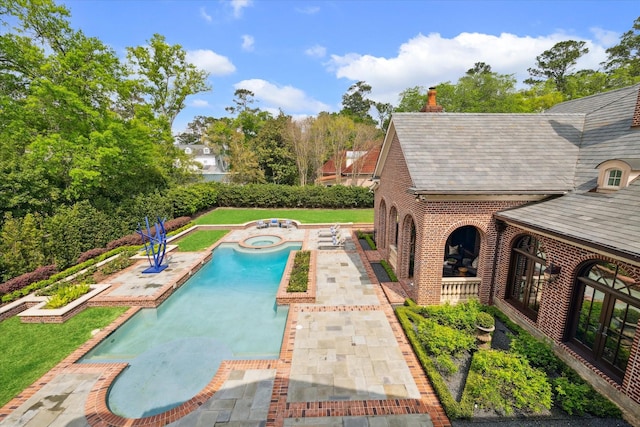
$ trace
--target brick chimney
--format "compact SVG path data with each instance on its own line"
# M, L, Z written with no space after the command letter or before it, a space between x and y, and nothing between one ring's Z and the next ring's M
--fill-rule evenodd
M640 128L640 88L639 90L634 113L631 126L633 128Z
M424 112L443 112L443 106L437 105L436 96L437 92L435 87L430 87L427 94L427 104L419 111Z

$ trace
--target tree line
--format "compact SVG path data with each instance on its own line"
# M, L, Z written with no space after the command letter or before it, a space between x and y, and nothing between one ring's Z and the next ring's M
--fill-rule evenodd
M125 206L140 217L162 214L151 210L156 204L139 202L199 181L200 175L193 172L193 161L174 143L205 144L229 164L231 181L241 184L260 183L304 186L316 182L321 165L332 158L340 176L345 150L364 152L381 142L393 112L419 111L426 103L426 89L420 85L400 92L397 106L370 100L372 86L362 81L354 83L343 96L340 112L325 112L299 121L282 112L275 116L256 107L253 92L239 88L226 117L196 117L182 134L173 137L170 127L189 96L209 90L208 74L188 62L183 47L170 44L161 34L153 34L144 46L129 46L123 59L101 41L71 27L69 10L51 0L0 0L0 142L0 223L24 219L29 230L32 223L48 222L58 214L90 212L92 220L122 214ZM578 59L587 52L584 42L568 41L559 43L535 58L526 90L517 90L515 76L495 73L489 64L477 62L455 83L444 82L437 85L439 102L448 112L537 112L563 101L640 82L640 17L616 45L607 50L608 58L600 70L573 70ZM128 215L121 228L130 227L134 220Z

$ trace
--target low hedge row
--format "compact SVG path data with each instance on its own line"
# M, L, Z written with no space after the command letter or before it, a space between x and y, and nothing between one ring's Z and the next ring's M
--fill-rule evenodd
M297 251L294 257L294 263L287 288L287 292L306 292L308 287L308 279L310 267L310 262L311 252L307 250L303 251Z

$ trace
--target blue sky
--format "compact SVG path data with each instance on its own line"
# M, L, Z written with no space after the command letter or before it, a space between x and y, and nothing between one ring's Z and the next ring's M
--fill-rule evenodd
M234 91L240 87L255 93L256 107L277 114L279 109L295 117L315 115L322 111L339 111L343 95L352 84L362 80L372 86L371 100L397 105L400 91L418 85L426 87L447 81L454 82L477 62L486 62L495 72L515 75L519 83L528 77L527 68L535 66L535 56L562 40L584 40L591 51L575 67L597 69L606 58L605 49L618 43L621 34L631 29L634 21L640 14L640 2L628 0L606 0L596 1L562 0L463 1L389 0L282 1L277 0L61 0L71 12L72 26L88 35L97 37L124 57L126 47L145 45L155 32L164 35L168 43L181 45L188 53L190 61L209 72L212 91L188 97L186 109L174 121L174 131L180 131L197 115L220 117L229 115L223 108L233 105Z

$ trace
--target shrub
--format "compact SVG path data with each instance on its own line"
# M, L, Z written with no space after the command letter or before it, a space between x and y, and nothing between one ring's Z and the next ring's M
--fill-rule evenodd
M450 327L439 325L434 319L425 319L418 324L417 330L418 339L428 353L436 358L436 363L443 373L447 375L456 372L457 368L451 359L453 357L460 357L462 353L475 347L475 337L465 332Z
M48 265L46 266L42 266L31 272L23 274L8 281L0 285L0 294L8 294L22 289L36 282L48 279L50 277L58 271L55 265Z
M306 292L308 285L308 281L310 258L311 252L307 250L307 251L297 251L294 258L294 263L290 277L289 283L287 288L287 292Z
M54 309L62 307L79 298L84 295L90 291L90 286L87 284L80 285L70 285L62 287L51 297L45 306L45 308L50 309Z
M447 304L437 306L421 307L417 308L418 312L424 316L434 319L439 324L470 333L474 333L476 320L481 308L480 303L476 300L470 300L464 303L455 305Z
M79 264L102 254L106 252L108 250L105 248L95 248L85 252L80 255L76 263Z
M544 372L531 367L526 359L511 353L495 350L482 350L474 353L463 399L469 399L480 407L498 412L503 414L512 415L516 409L527 412L538 413L551 408L551 386Z
M553 374L562 368L562 361L557 357L548 343L539 340L527 333L521 333L511 339L510 350L525 357L533 367L544 369L548 373Z
M379 261L381 265L387 273L389 277L392 282L396 282L399 280L398 279L393 270L386 260L383 259Z
M619 408L609 400L605 398L594 390L590 385L586 383L580 378L569 378L563 375L555 378L553 382L556 402L562 409L570 415L575 415L582 416L586 413L599 417L605 417L620 418L622 414Z
M495 326L495 320L491 314L484 312L479 312L476 317L476 325L482 328L489 329Z

